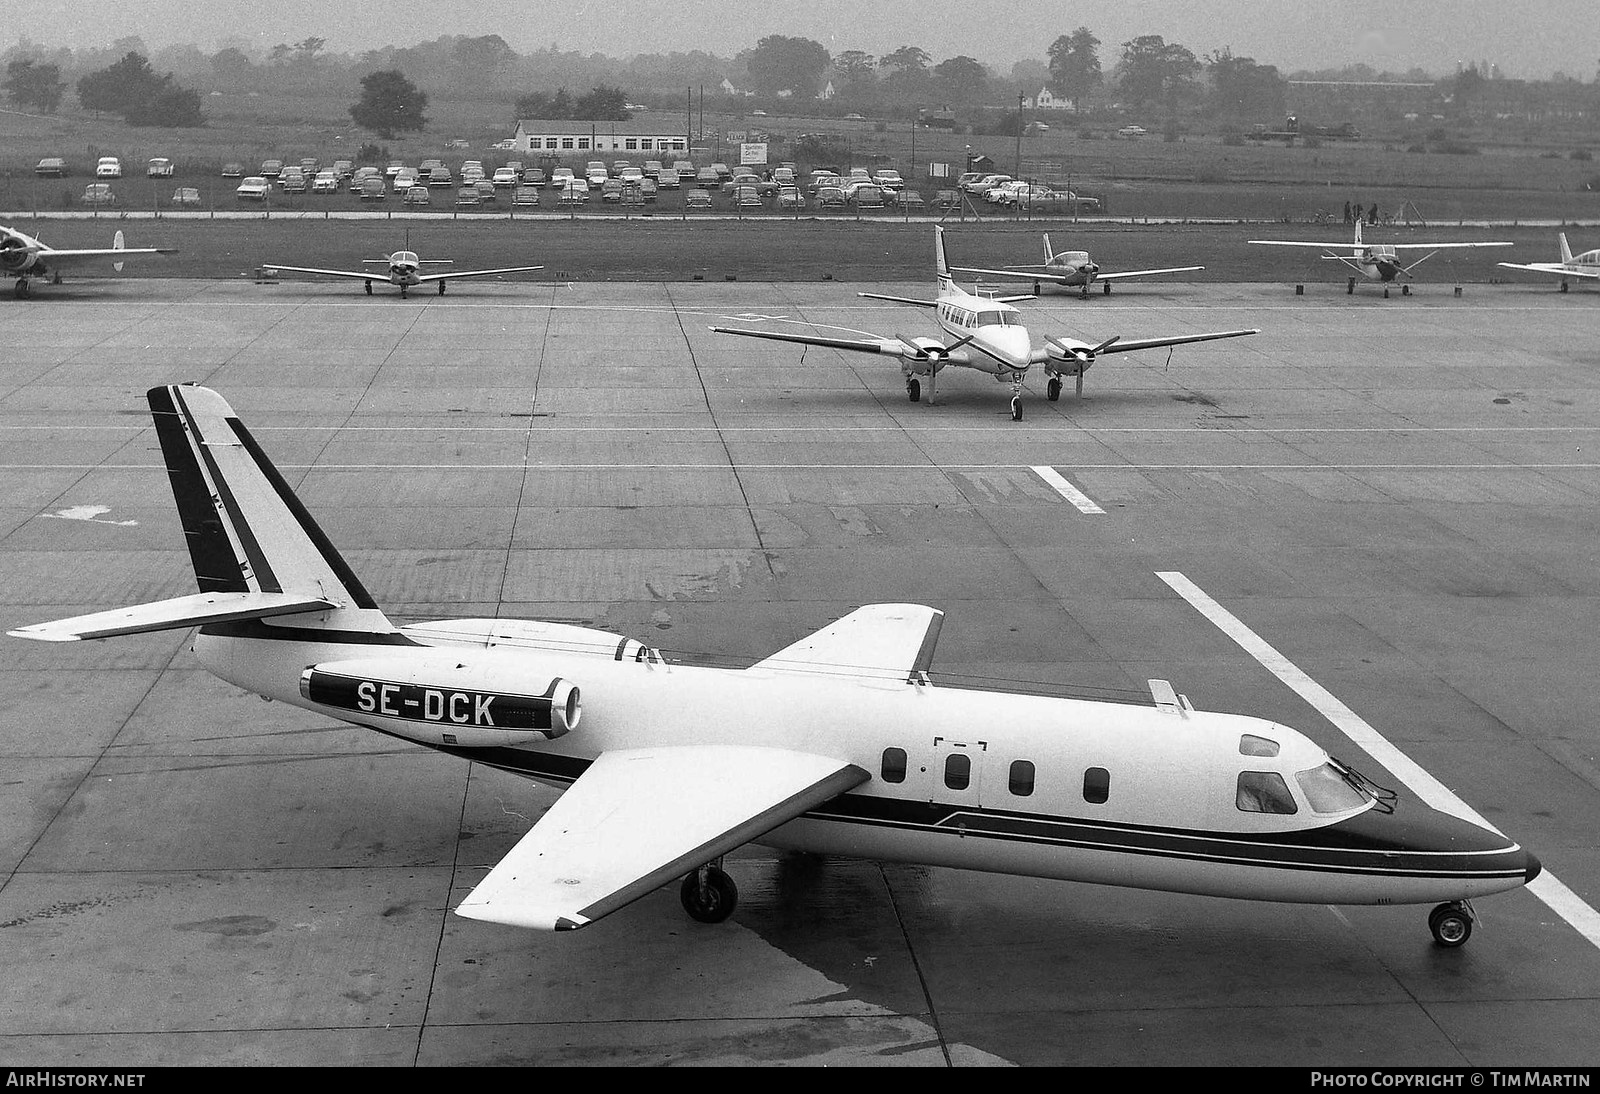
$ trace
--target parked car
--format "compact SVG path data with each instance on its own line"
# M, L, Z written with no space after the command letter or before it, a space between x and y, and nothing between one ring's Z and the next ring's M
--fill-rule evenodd
M108 156L99 158L94 176L101 179L122 177L120 161L117 157Z
M647 176L637 181L637 186L641 200L648 203L657 201L659 188L656 180Z
M710 164L710 168L716 175L718 179L725 180L732 177L733 172L726 163L717 162Z
M269 179L275 179L282 173L282 161L278 159L268 159L263 161L260 171L260 175Z
M571 177L563 187L558 198L558 204L570 206L586 204L589 200L590 191L586 180Z
M689 189L685 196L685 207L690 209L711 208L713 203L710 191L699 187Z
M493 182L487 179L479 179L472 184L477 188L481 203L491 203L497 201L498 192Z
M835 186L827 186L819 189L816 193L817 206L822 209L843 209L847 203L845 192L842 188Z
M542 168L525 168L521 174L521 184L525 186L538 187L543 186L548 182L546 173Z
M404 193L413 188L425 188L420 185L416 168L403 167L393 176L392 187L394 191Z
M563 167L556 167L552 169L549 181L549 186L554 189L563 190L574 180L575 176L571 168Z
M623 197L624 185L621 179L608 178L600 186L601 200L606 203L621 203Z
M455 185L452 174L447 167L441 165L431 168L427 175L427 186L434 188L448 188Z
M108 183L99 182L88 184L85 189L82 200L85 205L97 207L110 206L117 204L117 198Z
M341 159L334 161L331 167L335 174L341 181L350 177L353 172L353 168L352 161Z
M198 189L191 187L179 187L174 192L172 201L174 206L183 207L197 207L201 205L201 197Z
M64 160L59 157L47 157L40 160L35 169L36 176L44 177L63 177L67 172Z
M383 178L379 176L373 176L362 180L359 198L363 201L378 201L385 200L387 195L387 189Z
M243 178L243 168L241 163L231 162L224 165L221 170L221 177L226 178Z
M426 186L418 185L413 185L403 191L402 199L405 205L425 206L430 204L430 191Z
M898 192L896 202L900 208L908 210L918 210L924 207L925 203L924 199L918 191L910 189L905 189Z
M458 206L477 206L482 202L476 184L462 185L457 192L454 204Z
M516 207L537 207L539 203L537 187L524 185L513 188L511 199L512 205Z
M653 160L645 160L642 171L644 175L649 178L658 179L664 165L661 161Z
M491 180L494 186L509 188L515 186L519 180L517 171L509 167L500 167L495 170Z
M849 196L858 209L881 209L884 205L884 192L882 187L870 183L856 186Z
M679 172L670 168L663 168L657 176L656 181L659 189L671 189L675 190L681 188L681 177Z
M780 187L777 193L776 208L781 211L792 212L803 210L805 206L805 197L797 187L788 185Z
M357 196L361 194L361 187L364 181L370 178L377 178L381 180L381 174L378 168L371 166L364 166L356 170L350 181L350 193Z
M591 187L598 186L609 177L609 172L603 161L589 161L586 165L584 173L585 180Z
M758 208L763 207L760 191L754 185L745 185L734 188L733 193L734 206L741 209Z
M307 191L308 185L306 177L298 166L284 168L279 176L278 185L286 193L303 193Z
M404 162L400 160L390 160L387 164L382 173L386 178L391 179L397 177L399 173L405 166Z
M1136 139L1145 135L1147 131L1143 127L1136 125L1128 125L1117 130L1117 136L1129 139Z
M266 202L270 189L270 184L265 176L251 176L243 179L235 191L237 199L243 201L250 200Z
M336 193L339 188L339 178L330 168L318 172L311 184L311 193Z

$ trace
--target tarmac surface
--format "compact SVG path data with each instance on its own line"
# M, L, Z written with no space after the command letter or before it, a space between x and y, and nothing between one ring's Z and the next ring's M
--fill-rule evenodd
M746 850L729 859L741 906L724 925L693 924L669 886L582 931L553 935L463 920L449 910L556 798L551 789L245 694L199 669L181 632L69 645L0 641L0 1061L9 1065L308 1064L1174 1064L1565 1066L1595 1064L1600 1013L1600 736L1588 698L1600 671L1600 292L1544 285L1421 287L1387 300L1371 285L1147 284L1021 304L1033 332L1105 338L1260 326L1256 337L1104 358L1056 404L1030 379L1024 422L1010 421L1006 387L980 374L946 370L934 406L909 403L893 360L717 336L707 326L757 315L908 335L934 332L926 314L855 296L858 289L925 297L928 283L454 284L444 298L332 284L141 279L40 286L34 302L0 301L0 629L195 591L143 394L152 385L197 380L228 397L376 597L399 620L488 615L576 620L638 637L679 658L748 664L867 601L917 601L946 610L934 680L1148 702L1147 678L1167 678L1198 707L1269 717L1298 728L1381 783L1426 796L1453 795L1540 856L1547 872L1530 888L1479 901L1475 936L1459 951L1433 946L1422 907L1294 907Z

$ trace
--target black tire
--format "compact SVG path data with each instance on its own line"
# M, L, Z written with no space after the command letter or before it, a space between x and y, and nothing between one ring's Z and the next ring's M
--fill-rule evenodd
M1011 401L1011 413L1013 421L1021 421L1023 418L1023 410L1021 396L1014 396Z
M439 296L445 295L446 289L446 282L441 280L438 284L438 289L437 291Z
M700 871L693 871L686 876L680 888L680 899L685 910L691 918L704 923L719 923L729 919L737 905L737 887L729 875L718 867L706 867L703 885L700 878Z
M1464 908L1455 904L1442 904L1433 909L1429 916L1429 926L1434 938L1435 944L1443 948L1458 948L1466 943L1471 936L1473 919L1470 913Z
M916 403L920 401L920 381L915 377L909 377L907 380L907 390L910 403Z
M1053 402L1058 400L1060 396L1062 388L1062 380L1058 377L1050 377L1047 386L1047 399Z
M369 281L363 283L366 295L372 295L373 293L372 283Z
M28 283L25 279L20 279L15 283L14 290L14 295L16 299L21 300L28 299L30 295L30 288Z

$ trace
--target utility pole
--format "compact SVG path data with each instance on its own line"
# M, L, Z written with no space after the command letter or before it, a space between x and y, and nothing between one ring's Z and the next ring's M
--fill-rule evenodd
M1024 125L1023 112L1024 95L1019 91L1018 100L1016 143L1016 162L1015 177L1019 180L1023 178L1022 163L1022 137Z

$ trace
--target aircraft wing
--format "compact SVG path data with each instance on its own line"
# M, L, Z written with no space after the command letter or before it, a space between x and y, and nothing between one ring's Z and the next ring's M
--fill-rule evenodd
M861 767L829 757L781 749L720 745L689 745L604 752L455 909L464 917L544 930L580 928L869 779Z
M900 297L891 295L865 292L858 292L857 296L899 303L932 308L938 306L938 301L930 300Z
M893 355L899 354L905 346L899 338L845 338L730 327L711 326L713 332L827 347L837 349Z
M1543 263L1521 264L1505 262L1496 264L1502 267L1576 278L1600 278L1600 271L1594 270L1587 270L1566 266L1561 263Z
M1115 272L1108 273L1104 272L1097 273L1096 281L1113 281L1122 279L1187 272L1192 272L1204 270L1203 266L1184 267Z
M533 266L453 272L424 275L418 278L419 284L441 280L450 280L459 278L492 276L511 273L531 272L543 269L543 265Z
M1062 279L1078 272L1074 270L1064 270L1059 267L1050 267L1042 266L1023 266L1006 269L992 269L961 267L951 267L951 272L974 275L983 275L1017 281L1053 278Z
M1321 249L1337 249L1341 248L1352 249L1354 245L1349 241L1328 242L1295 241L1273 240L1250 240L1246 242L1251 244L1296 247L1313 247Z
M39 256L51 264L96 258L113 257L117 258L151 254L170 254L177 253L177 248L134 248L118 249L114 248L94 249L57 249L46 247L39 251Z
M904 682L928 671L943 619L943 611L914 604L878 604L864 606L757 663L751 669L819 673L857 677L879 677Z
M1127 339L1115 338L1094 348L1095 355L1139 350L1252 335L1260 333L1259 329L1243 329L1230 331L1211 332L1202 334L1140 339ZM1047 349L1040 348L1032 351L1030 361L1036 364L1049 360Z
M311 268L281 265L273 263L264 263L263 268L274 271L307 273L369 281L388 281L388 272L336 270L319 268Z
M1431 250L1515 246L1513 242L1505 241L1422 243L1373 244L1369 242L1365 246L1387 246L1396 250L1407 249L1422 249Z

